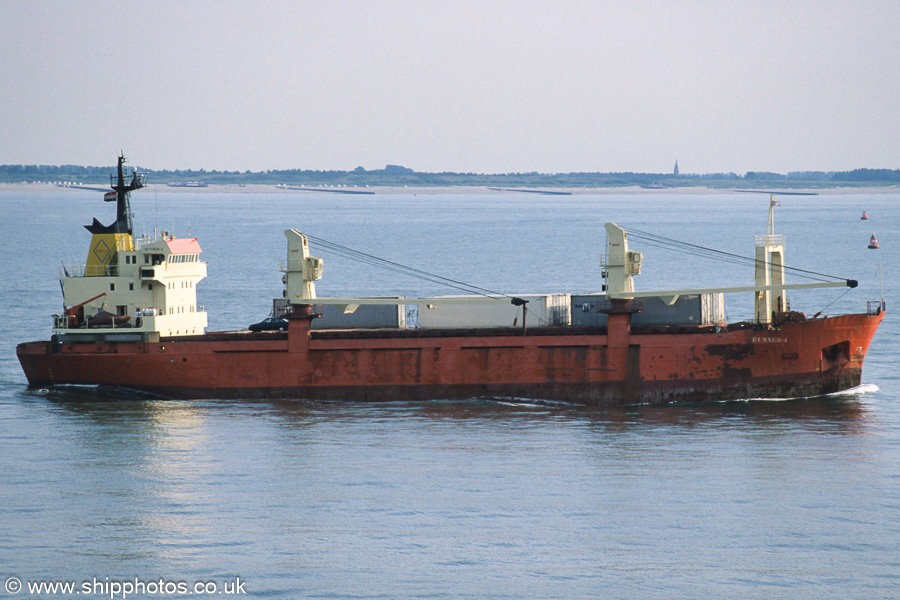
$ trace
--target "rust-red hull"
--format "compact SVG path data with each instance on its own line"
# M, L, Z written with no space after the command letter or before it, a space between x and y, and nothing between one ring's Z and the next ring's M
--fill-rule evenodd
M785 324L776 330L733 329L728 331L662 332L629 331L626 315L610 315L609 331L529 330L528 334L469 331L309 331L309 319L292 319L288 333L215 333L188 338L169 338L159 342L23 343L16 350L30 385L78 384L120 386L178 398L295 398L365 400L396 400L487 397L535 398L599 405L717 400L740 398L813 396L838 391L859 385L865 355L884 314L857 314Z

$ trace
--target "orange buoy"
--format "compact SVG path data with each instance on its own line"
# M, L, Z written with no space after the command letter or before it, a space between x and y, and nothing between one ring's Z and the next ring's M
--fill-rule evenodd
M874 232L870 239L868 246L869 249L876 249L880 248L875 235Z

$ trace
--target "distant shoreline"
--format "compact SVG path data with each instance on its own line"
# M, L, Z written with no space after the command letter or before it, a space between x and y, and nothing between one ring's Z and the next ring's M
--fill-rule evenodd
M307 186L302 189L283 188L271 185L210 184L204 187L173 187L162 184L149 184L144 190L159 193L266 193L299 195L321 193L332 193L336 196L360 194L399 195L428 195L449 194L494 195L525 193L540 194L545 191L548 196L575 195L648 195L671 194L741 194L754 193L780 195L881 195L900 194L900 186L771 189L694 187L672 187L649 189L638 185L617 187L573 188L556 187L540 188L505 189L485 186L428 186L328 187L316 188ZM0 192L46 192L52 190L101 193L96 188L107 189L100 185L91 185L79 190L78 186L65 187L49 183L0 183Z

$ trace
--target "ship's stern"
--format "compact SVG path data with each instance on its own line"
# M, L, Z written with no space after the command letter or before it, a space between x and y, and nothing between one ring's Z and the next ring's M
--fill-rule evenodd
M52 366L48 358L51 354L51 342L25 342L17 345L16 350L17 357L30 386L37 387L61 383L54 380Z

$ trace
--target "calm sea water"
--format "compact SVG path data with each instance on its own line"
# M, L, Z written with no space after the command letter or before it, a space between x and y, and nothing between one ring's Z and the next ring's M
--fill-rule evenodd
M13 352L16 342L48 338L52 313L61 311L57 266L85 261L92 216L110 223L113 211L95 192L0 192L0 578L4 597L64 597L68 594L30 593L28 586L44 581L72 581L84 597L124 597L124 582L163 582L163 593L128 593L127 597L181 597L164 591L176 583L267 598L897 598L900 586L900 328L890 311L870 348L862 388L828 398L596 410L537 402L471 401L370 404L307 402L163 401L109 391L28 389ZM133 196L137 231L167 230L199 237L210 276L197 289L213 330L240 328L265 316L282 287L277 265L285 256L284 228L294 228L392 260L501 292L597 291L605 221L751 257L754 235L765 232L768 196L652 194L547 197L531 195L382 195L161 193L145 190ZM786 235L788 264L860 280L860 289L791 294L794 308L810 312L864 311L866 300L882 297L877 267L884 264L884 294L891 312L900 293L900 195L783 196L775 231ZM645 269L635 284L642 289L746 284L753 278L749 268L706 262L631 241L645 255ZM326 255L320 295L427 295L450 291ZM741 319L752 312L749 298L729 298L729 318ZM864 247L873 230L882 245L877 252Z

